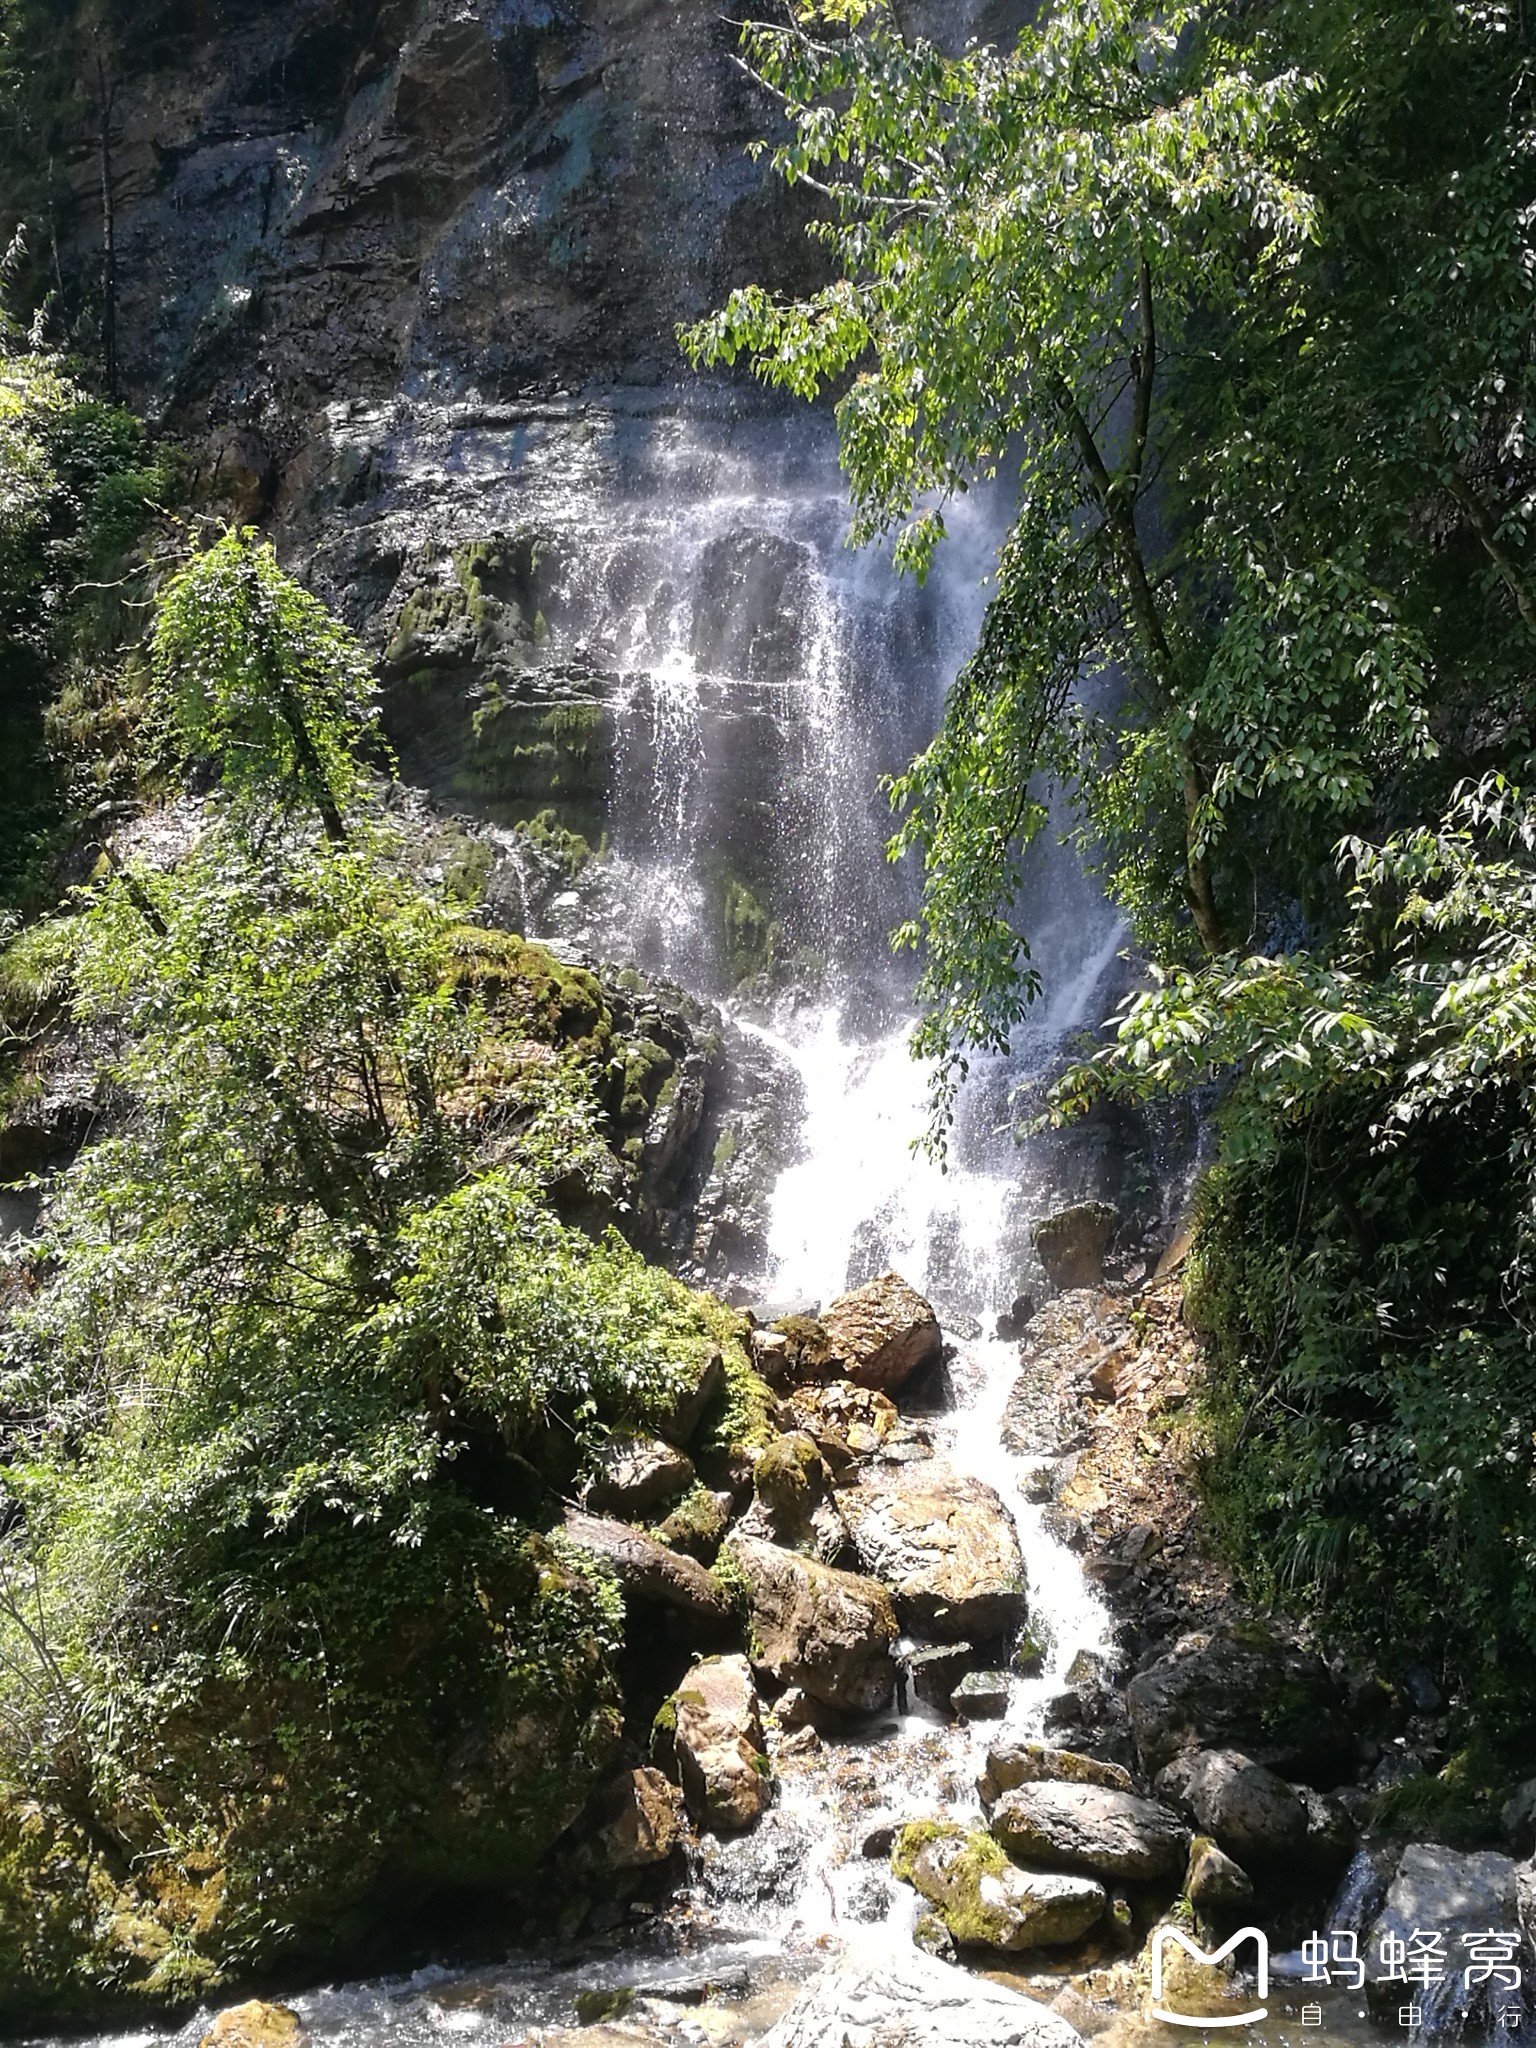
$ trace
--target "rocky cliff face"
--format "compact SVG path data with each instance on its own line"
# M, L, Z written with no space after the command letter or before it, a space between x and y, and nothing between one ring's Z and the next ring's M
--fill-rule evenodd
M734 27L709 0L299 0L299 4L180 0L133 15L118 36L112 145L119 275L119 351L130 397L183 427L258 431L280 465L298 450L314 410L339 394L362 400L398 390L528 396L600 382L653 383L677 373L674 324L707 309L731 283L768 272L792 286L808 274L802 208L743 153L771 110L733 61ZM85 105L74 165L79 269L89 269L99 216L98 164Z

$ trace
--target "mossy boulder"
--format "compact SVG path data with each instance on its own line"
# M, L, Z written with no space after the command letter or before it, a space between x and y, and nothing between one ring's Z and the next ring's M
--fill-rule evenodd
M958 1946L1009 1952L1067 1945L1081 1939L1103 1915L1107 1897L1103 1887L1089 1877L1019 1870L990 1835L949 1822L915 1822L901 1829L892 1848L891 1865L894 1875L913 1886L935 1908Z
M297 2013L288 2007L259 2000L251 2000L220 2012L200 2041L199 2048L304 2048L309 2036Z
M892 1656L897 1634L896 1616L887 1591L875 1581L834 1568L770 1543L737 1535L724 1550L750 1588L751 1653L755 1666L781 1683L795 1686L833 1710L864 1712L877 1710L889 1702L896 1676Z

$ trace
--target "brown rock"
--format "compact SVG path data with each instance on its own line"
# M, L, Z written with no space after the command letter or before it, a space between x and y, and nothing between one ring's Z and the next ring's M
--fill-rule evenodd
M673 1550L627 1524L571 1510L565 1514L565 1530L577 1542L609 1562L628 1598L680 1611L707 1628L728 1627L734 1614L728 1596L715 1579L694 1558Z
M992 1803L1004 1793L1027 1783L1052 1782L1091 1784L1128 1793L1135 1789L1129 1773L1121 1766L1036 1740L1004 1740L989 1747L985 1769L978 1780L978 1792L985 1803Z
M309 2037L298 2015L288 2007L259 2000L252 2000L222 2011L217 2016L199 2044L199 2048L303 2048Z
M1038 1222L1032 1231L1033 1243L1052 1285L1062 1292L1096 1287L1102 1283L1104 1257L1118 1220L1118 1213L1109 1203L1089 1202L1069 1206Z
M898 1627L889 1594L876 1582L753 1538L735 1537L727 1550L751 1586L753 1663L760 1670L838 1711L877 1711L890 1701L895 1673L891 1655Z
M676 1790L660 1772L648 1766L621 1773L609 1788L606 1807L612 1815L598 1836L608 1865L616 1869L644 1867L665 1861L683 1837Z
M699 1825L736 1832L752 1825L771 1801L772 1781L763 1739L758 1698L750 1667L744 1655L709 1658L694 1666L659 1718L673 1754L688 1811ZM664 1725L670 1709L670 1728Z
M932 1307L894 1272L888 1272L830 1304L821 1319L832 1355L840 1362L845 1378L859 1385L886 1392L899 1387L918 1369L938 1359L942 1350L941 1330Z
M981 1481L956 1473L939 1460L927 1459L913 1465L863 1470L856 1485L839 1488L837 1502L864 1570L890 1588L902 1626L947 1640L994 1641L1022 1624L1027 1606L1023 1560L1011 1519L997 1493Z
M841 1379L819 1385L807 1385L794 1389L785 1403L790 1425L807 1433L825 1453L828 1440L834 1445L834 1456L840 1446L860 1458L878 1451L897 1428L900 1417L894 1403L880 1391Z

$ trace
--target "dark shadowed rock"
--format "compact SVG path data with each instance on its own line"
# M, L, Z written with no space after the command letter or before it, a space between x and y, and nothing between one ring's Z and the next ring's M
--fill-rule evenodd
M655 1768L643 1767L621 1772L605 1789L602 1801L604 1823L597 1838L607 1865L614 1869L641 1868L665 1861L684 1838L676 1788Z
M694 1467L685 1452L658 1438L617 1438L604 1448L584 1496L587 1505L599 1511L623 1517L642 1516L686 1490L694 1481Z
M1245 1868L1259 1870L1292 1864L1303 1856L1308 1836L1308 1809L1291 1786L1266 1767L1234 1750L1188 1752L1166 1767L1155 1782L1159 1796L1187 1815Z
M1354 1737L1341 1693L1317 1654L1257 1632L1247 1637L1198 1633L1182 1638L1172 1651L1129 1681L1125 1697L1132 1730L1144 1768L1153 1775L1184 1751L1204 1747L1232 1747L1284 1774L1327 1784L1338 1780L1353 1760Z

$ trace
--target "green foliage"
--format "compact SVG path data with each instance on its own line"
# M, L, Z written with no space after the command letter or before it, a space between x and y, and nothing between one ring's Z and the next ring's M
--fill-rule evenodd
M67 764L47 733L50 698L70 681L72 671L107 667L119 629L107 591L82 589L82 584L118 582L155 508L175 487L169 464L150 459L139 423L127 412L94 399L71 377L63 361L32 348L0 300L0 813L0 902L31 904L41 894L60 835L69 794ZM81 732L82 754L89 758L95 733Z
M1057 1113L1075 1112L1105 1092L1122 1101L1227 1076L1220 1159L1203 1192L1193 1309L1213 1339L1213 1502L1259 1587L1277 1597L1298 1598L1393 1657L1409 1642L1437 1658L1489 1713L1527 1716L1526 1689L1536 1663L1536 1461L1536 1262L1536 1105L1529 1078L1536 1003L1536 820L1518 793L1497 776L1461 790L1444 822L1343 850L1350 914L1331 961L1300 954L1170 972L1126 1004L1111 1042L1061 1083Z
M420 891L402 845L372 820L348 742L368 731L358 651L246 536L233 536L187 570L165 599L156 653L188 739L220 768L219 795L200 841L170 872L127 867L82 893L72 917L15 941L0 970L12 1030L59 1002L111 1058L99 1080L124 1113L57 1183L33 1257L34 1288L10 1321L0 1387L11 1443L0 1506L0 2011L123 1991L181 1998L278 1959L342 1957L393 1926L392 1905L520 1882L577 1812L617 1738L621 1601L606 1566L540 1527L557 1516L559 1486L611 1431L644 1427L692 1388L715 1349L739 1354L737 1317L651 1267L615 1235L589 1236L562 1222L549 1197L611 1170L599 1100L613 1028L597 981L517 937L464 927L452 902ZM324 774L315 784L281 705L291 687ZM726 1411L751 1405L736 1355ZM354 811L338 840L325 815L344 793Z
M1533 606L1528 569L1532 154L1529 145L1529 24L1514 6L1294 4L1140 9L1128 0L1066 0L1043 10L1009 50L971 44L955 57L902 32L880 0L840 0L742 33L747 61L780 97L788 127L773 164L819 192L835 281L800 303L749 287L683 338L696 362L750 357L755 373L805 398L832 389L857 541L895 531L897 563L924 572L955 494L1006 472L1019 488L980 642L952 691L940 735L892 788L903 819L892 850L922 859L924 906L897 939L923 953L921 1055L935 1058L941 1123L971 1045L1003 1045L1040 985L1017 922L1020 849L1042 828L1052 779L1074 802L1080 839L1144 942L1169 964L1226 949L1241 919L1256 937L1278 916L1337 917L1328 853L1339 835L1440 802L1494 733L1507 759L1525 727Z
M227 798L258 820L301 800L319 811L333 840L342 835L341 814L359 789L362 751L373 740L378 717L371 669L360 647L317 600L281 571L272 548L248 528L230 532L203 554L195 556L170 584L161 602L154 638L154 674L172 712L176 734L187 757L216 759Z

